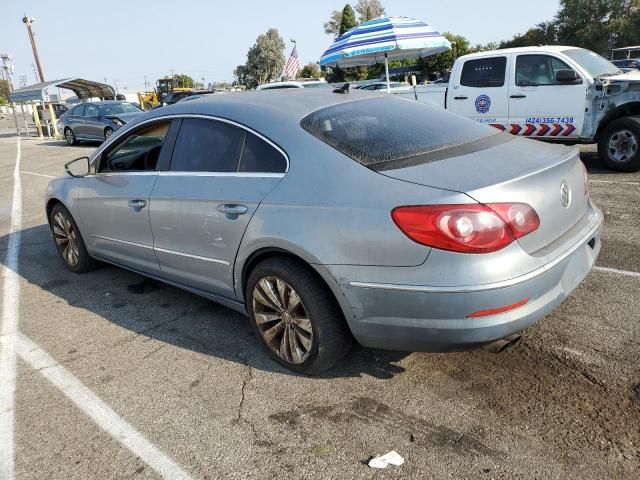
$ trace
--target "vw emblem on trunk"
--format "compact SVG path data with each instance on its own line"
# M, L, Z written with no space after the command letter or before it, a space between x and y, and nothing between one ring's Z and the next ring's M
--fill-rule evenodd
M562 181L560 188L561 202L563 206L563 207L568 208L570 204L571 200L571 191L569 186L566 181Z

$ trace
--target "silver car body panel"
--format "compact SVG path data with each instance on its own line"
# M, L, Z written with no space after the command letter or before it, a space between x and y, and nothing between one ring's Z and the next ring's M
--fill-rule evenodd
M113 173L52 180L46 196L64 203L78 222L91 255L210 298L243 312L245 268L255 255L265 252L286 252L300 258L314 268L334 294L356 339L362 344L384 348L437 351L455 349L499 338L534 323L558 305L589 272L599 251L602 216L583 192L582 174L574 150L518 139L478 152L410 168L377 172L361 165L301 129L300 118L327 105L380 96L359 91L341 95L315 90L296 89L210 96L148 112L120 129L90 157L94 168L103 151L139 125L166 119L194 117L226 121L255 133L281 151L288 161L287 173L259 174L194 172ZM478 202L524 201L539 209L543 234L516 242L495 253L479 255L459 254L430 248L408 239L392 221L390 211L400 205L473 203ZM572 187L574 204L564 217L556 217L553 209L561 209L559 187L564 179ZM529 303L515 310L481 318L466 318L470 313L513 303L526 297ZM246 206L245 214L228 216L217 209L224 204ZM125 201L146 198L148 207L134 213Z

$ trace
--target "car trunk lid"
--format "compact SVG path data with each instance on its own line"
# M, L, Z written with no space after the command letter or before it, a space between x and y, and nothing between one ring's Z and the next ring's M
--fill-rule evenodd
M528 254L534 254L560 237L580 221L588 207L588 196L585 192L583 168L577 150L562 146L539 143L526 139L520 139L503 134L502 140L482 148L461 150L457 146L449 149L450 153L462 152L461 155L447 157L447 151L440 152L439 158L433 161L396 168L375 169L381 174L405 181L464 193L476 201L482 203L527 203L535 209L540 219L540 227L535 231L519 239L519 244Z

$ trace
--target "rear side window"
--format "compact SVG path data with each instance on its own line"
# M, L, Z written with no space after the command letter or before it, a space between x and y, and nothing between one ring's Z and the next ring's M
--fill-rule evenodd
M83 116L85 107L84 105L80 105L75 107L74 107L71 113L72 116Z
M506 63L506 57L493 57L474 60L469 60L464 63L460 81L461 85L469 87L483 88L500 87L504 86L505 81Z
M278 173L283 173L286 171L287 163L283 154L270 144L253 134L247 132L241 158L239 170L241 172Z
M238 168L238 163L244 135L244 131L238 127L219 121L200 119L184 119L177 138L172 157L171 166L171 171L194 172L235 172Z
M377 170L387 168L398 160L411 159L411 162L422 163L434 160L427 158L430 153L452 147L471 143L499 135L497 130L414 100L403 99L392 96L385 96L380 98L346 102L325 108L311 113L302 119L301 124L302 128L324 142L362 164Z

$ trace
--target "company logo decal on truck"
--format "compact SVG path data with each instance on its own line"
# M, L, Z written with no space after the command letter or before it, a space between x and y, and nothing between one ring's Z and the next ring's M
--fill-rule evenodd
M479 95L475 101L475 107L478 113L482 113L483 114L489 112L489 111L491 104L491 98L486 95Z

